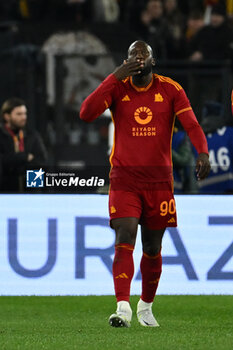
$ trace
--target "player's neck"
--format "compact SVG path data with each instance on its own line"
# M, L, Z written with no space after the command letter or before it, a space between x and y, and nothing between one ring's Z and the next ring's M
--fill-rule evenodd
M152 73L149 74L144 76L137 75L139 76L134 76L132 77L132 81L135 86L141 87L145 87L150 84L150 83L152 79Z

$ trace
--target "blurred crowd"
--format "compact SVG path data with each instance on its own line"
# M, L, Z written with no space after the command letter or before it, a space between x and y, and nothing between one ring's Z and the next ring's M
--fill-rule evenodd
M228 110L230 106L230 90L232 85L233 41L233 0L8 0L0 2L0 73L4 82L0 87L0 105L11 96L17 96L25 100L29 113L27 126L38 130L43 137L48 150L49 166L79 163L85 166L108 166L108 142L111 148L111 119L108 111L92 125L85 125L77 117L82 102L118 64L122 63L130 43L138 39L148 42L154 50L154 55L157 61L156 72L163 75L169 75L184 86L196 115L206 134L210 150L210 160L214 167L207 181L197 184L195 173L195 153L186 135L179 125L176 126L173 139L174 184L176 193L233 193L233 129L232 117ZM0 179L1 177L1 148L0 150ZM14 149L13 138L8 136ZM58 56L63 57L59 62Z
M65 23L80 29L87 29L99 23L114 24L118 23L134 33L140 38L150 43L158 59L182 59L189 58L194 61L206 59L226 59L232 57L232 48L233 36L232 32L233 22L233 0L228 0L106 0L10 0L0 2L0 29L4 30L8 24L12 29L9 23L40 23L43 32L43 24L50 24L50 28L56 23L65 25Z

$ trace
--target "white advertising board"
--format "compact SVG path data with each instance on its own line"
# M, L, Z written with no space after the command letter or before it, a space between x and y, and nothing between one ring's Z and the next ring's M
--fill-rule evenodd
M0 295L91 295L114 294L111 270L114 251L114 231L109 228L108 221L108 197L104 195L0 195ZM163 259L163 270L157 294L233 294L233 196L176 196L178 216L178 228L167 228L163 241L162 255ZM131 294L141 294L141 282L139 269L141 254L140 229L134 253L135 273L131 289Z

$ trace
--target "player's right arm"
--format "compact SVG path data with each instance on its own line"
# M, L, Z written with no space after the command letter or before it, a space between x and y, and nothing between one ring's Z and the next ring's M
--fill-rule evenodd
M125 61L122 65L116 68L114 72L107 77L99 86L95 91L86 98L82 104L80 111L80 118L85 121L90 122L94 120L104 112L108 108L111 106L116 93L116 88L119 81L123 80L129 76L133 75L140 74L140 67L142 67L139 61L137 62L129 62Z
M113 98L113 94L118 82L114 75L110 74L98 87L98 88L87 97L83 102L81 106L80 113L80 118L85 121L87 122L91 122L101 115L105 110L111 106Z

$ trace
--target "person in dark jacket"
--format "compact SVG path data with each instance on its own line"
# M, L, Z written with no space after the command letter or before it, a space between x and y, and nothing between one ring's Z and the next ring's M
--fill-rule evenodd
M212 60L223 60L232 58L232 52L233 34L232 30L227 21L226 16L226 12L225 7L221 5L214 5L211 14L211 18L210 25L204 26L196 35L192 42L192 46L190 46L190 55L189 59L193 61Z
M156 52L157 58L163 60L176 58L176 48L174 34L171 29L169 23L165 17L164 12L163 2L160 0L148 0L147 4L143 10L140 15L140 20L137 26L136 32L145 40L149 43L153 50Z
M44 166L47 158L47 152L43 142L39 134L35 131L26 129L27 119L27 109L24 101L18 98L10 98L4 102L1 108L2 123L0 126L0 156L2 168L2 175L0 181L0 192L24 192L25 186L25 177L27 169L36 169Z
M221 4L213 6L210 19L210 24L199 30L192 40L189 46L190 53L189 60L193 62L204 62L209 65L209 61L213 61L219 65L219 69L221 68L220 64L225 66L225 59L232 63L233 52L232 48L233 42L233 32L227 20L225 7ZM222 94L222 79L216 68L216 74L210 74L208 77L202 74L194 74L192 80L190 83L192 85L190 98L192 102L195 113L200 116L202 108L203 108L206 101L211 100L220 102Z

